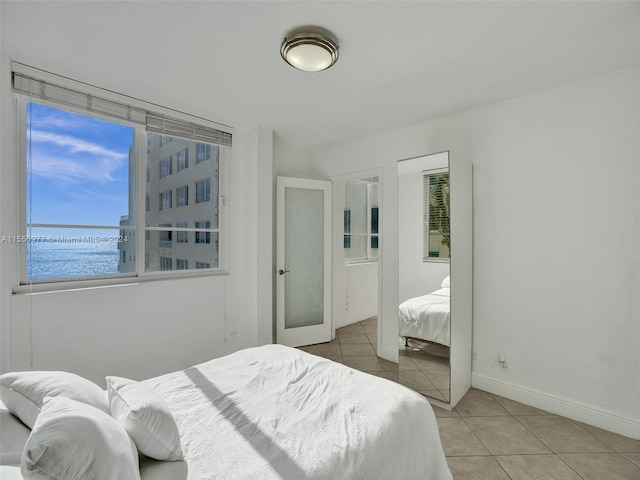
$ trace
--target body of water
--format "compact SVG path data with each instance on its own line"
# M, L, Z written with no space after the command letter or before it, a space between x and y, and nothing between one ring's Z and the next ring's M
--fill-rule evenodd
M27 244L27 278L30 280L50 278L62 278L88 276L100 276L118 273L119 253L117 242L95 242L85 241L71 242L41 241Z

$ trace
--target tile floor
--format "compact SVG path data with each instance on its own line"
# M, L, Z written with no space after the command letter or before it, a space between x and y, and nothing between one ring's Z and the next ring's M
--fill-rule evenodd
M640 480L640 440L635 440L565 418L479 390L471 389L451 412L434 406L444 451L455 480ZM300 348L311 353L333 360L363 371L397 381L401 378L411 379L414 389L431 396L448 395L440 375L446 372L442 362L420 364L414 358L400 359L400 366L377 357L375 351L378 319L372 318L338 330L335 341Z

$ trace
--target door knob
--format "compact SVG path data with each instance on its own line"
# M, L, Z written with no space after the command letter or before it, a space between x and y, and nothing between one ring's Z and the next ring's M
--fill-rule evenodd
M287 270L279 269L278 274L280 275L284 275L285 273L289 273L289 270Z

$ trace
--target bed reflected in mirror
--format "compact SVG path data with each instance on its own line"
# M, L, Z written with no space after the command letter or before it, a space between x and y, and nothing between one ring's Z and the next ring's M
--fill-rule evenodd
M398 224L399 246L399 308L398 312L399 352L399 382L433 399L448 403L450 399L450 348L451 328L450 305L450 225L449 180L449 156L448 151L436 154L398 161Z

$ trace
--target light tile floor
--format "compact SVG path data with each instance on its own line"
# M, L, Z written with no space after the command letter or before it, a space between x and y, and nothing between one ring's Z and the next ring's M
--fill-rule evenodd
M562 417L495 395L472 388L451 412L434 406L444 451L455 480L640 480L640 441L619 435ZM424 394L435 396L449 394L438 379L437 370L445 371L443 364L404 364L407 360L400 359L400 366L377 357L375 352L378 319L372 318L338 329L335 341L300 348L306 351L344 364L365 372L397 381L404 372L412 378L414 388Z

